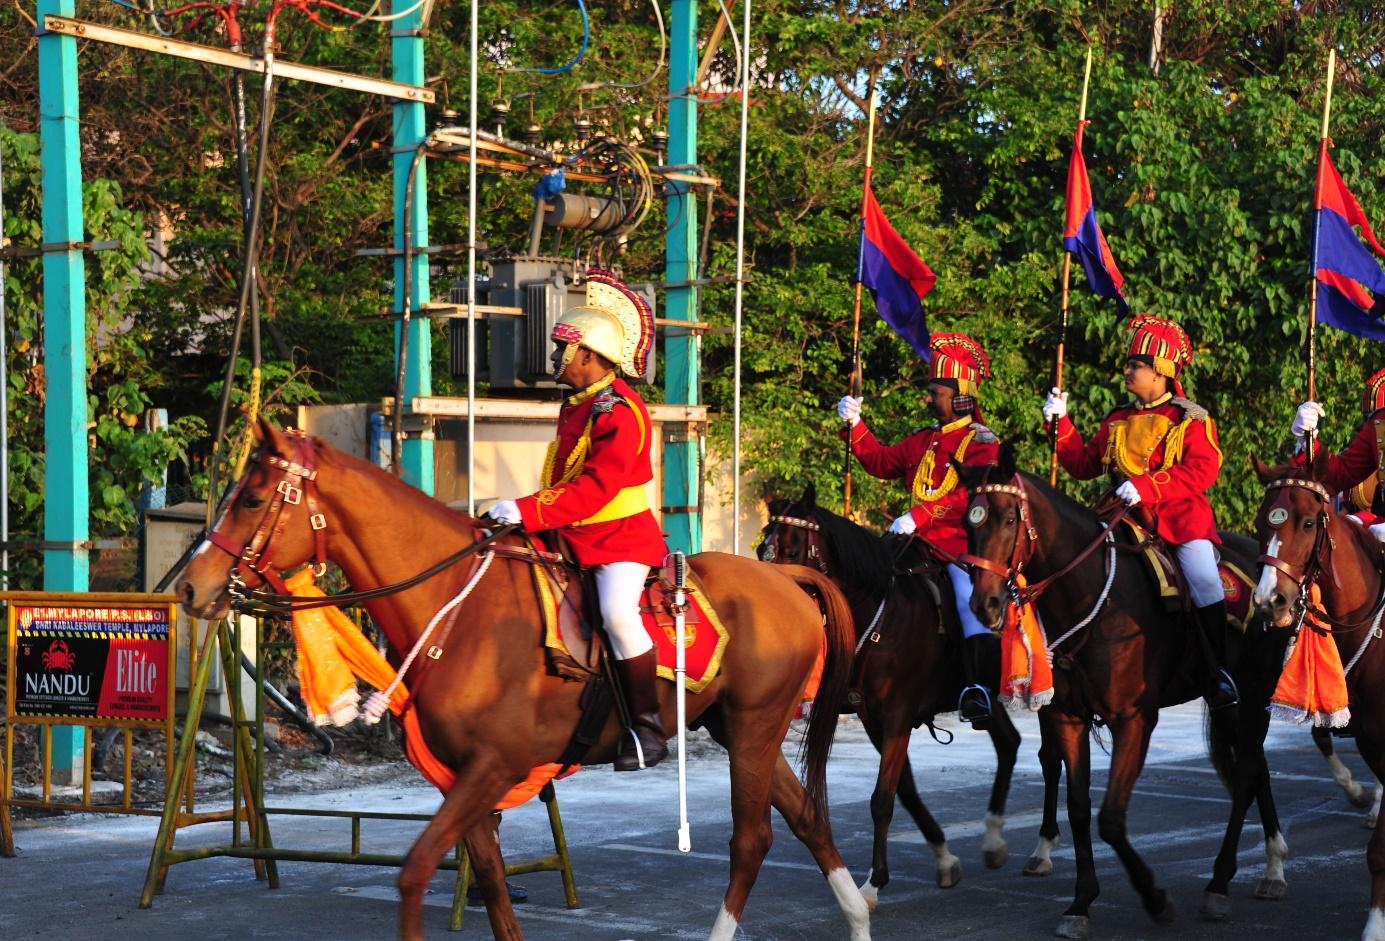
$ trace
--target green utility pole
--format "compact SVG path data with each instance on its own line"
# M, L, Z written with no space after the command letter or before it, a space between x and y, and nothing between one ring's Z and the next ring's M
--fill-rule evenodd
M81 244L85 239L82 205L76 38L39 30L38 40L42 189L43 287L45 468L44 541L64 547L43 550L45 591L78 592L88 590L89 556L83 545L89 538L89 506L85 316L85 264ZM52 764L55 780L68 785L82 780L83 734L79 727L54 726ZM74 16L76 0L37 0L37 19L41 24L47 15Z
M702 549L698 439L689 426L672 423L664 425L662 465L662 522L671 549L693 554ZM694 0L673 0L670 32L669 91L669 165L693 165L697 163L697 119L695 79L698 65L697 44L697 7ZM697 210L690 184L670 181L667 185L667 214L671 220L666 239L666 315L669 320L695 321L698 307L697 289L692 283L697 276ZM671 328L665 335L665 401L671 404L698 404L700 339L694 331Z
M414 316L409 326L408 355L402 401L395 406L404 410L414 397L432 393L430 320L417 314L430 298L428 256L420 251L412 256L410 307ZM393 106L395 248L402 249L405 243L405 195L415 147L428 135L424 103L396 100ZM422 29L423 6L390 25L394 81L420 86L424 84L424 41ZM435 489L433 442L430 431L404 440L402 453L403 479L431 496ZM427 166L424 160L418 168L414 186L411 226L415 249L428 245ZM394 311L404 310L404 262L402 256L395 260ZM396 326L396 357L401 325Z

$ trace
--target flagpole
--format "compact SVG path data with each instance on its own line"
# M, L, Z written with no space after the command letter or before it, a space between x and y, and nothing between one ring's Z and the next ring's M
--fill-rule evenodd
M1065 342L1068 325L1070 276L1072 252L1065 250L1061 279L1060 318L1060 333L1057 346L1053 387L1062 389ZM1080 130L1085 118L1092 61L1092 48L1090 44L1087 51L1079 110L1078 126ZM1056 486L1058 473L1058 421L1054 419L1050 429L1050 470L1049 481L1051 486Z
M849 394L859 397L863 392L863 381L860 356L860 316L863 290L862 277L862 261L864 246L864 230L866 210L866 195L870 187L873 158L873 143L876 109L876 98L872 82L872 86L868 109L868 131L860 219L861 232L858 244L858 267L855 290L852 339L852 369L849 385ZM849 517L851 511L852 465L851 429L848 425L844 461L844 482L843 515Z
M1316 387L1315 338L1318 288L1317 271L1317 259L1320 229L1321 209L1315 204L1314 221L1315 231L1313 242L1313 256L1311 260L1310 283L1310 304L1308 320L1307 351L1307 396L1309 401L1317 401ZM1332 90L1335 74L1335 49L1330 47L1320 140L1324 147L1329 138L1329 125ZM1316 430L1307 435L1306 450L1310 468L1313 461ZM1315 203L1320 196L1315 187ZM1320 157L1319 175L1323 172Z

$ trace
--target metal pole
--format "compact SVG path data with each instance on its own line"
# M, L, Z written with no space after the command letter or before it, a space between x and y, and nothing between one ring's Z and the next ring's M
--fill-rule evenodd
M873 143L875 119L877 105L874 89L875 76L872 74L868 110L868 129L860 220L860 230L858 248L858 269L856 277L853 320L851 359L852 367L849 382L849 394L860 397L863 392L863 379L860 360L860 315L863 295L864 231L867 195L870 190L873 161ZM844 482L843 515L849 517L851 512L852 480L852 455L851 426L849 426L844 451Z
M8 502L9 498L8 448L8 374L7 323L5 301L5 258L0 252L0 541L5 542L5 547L0 547L0 589L9 590L9 554L7 546L10 537L9 528ZM3 143L0 141L0 251L5 247L4 227Z
M478 130L478 16L479 0L472 0L470 7L470 90L468 182L467 291L467 345L467 514L475 517L475 410L476 336L475 327L476 243L478 200L477 148Z
M748 110L750 79L750 34L751 0L744 0L743 7L741 90L737 232L737 261L735 295L733 357L734 387L733 410L733 475L732 554L739 554L741 521L741 480L742 324L744 285L744 260Z
M1054 376L1054 388L1062 389L1065 344L1069 315L1069 294L1072 253L1065 251L1061 280L1060 319L1060 331L1056 354ZM1092 48L1089 44L1086 57L1075 146L1080 148L1082 130L1084 126L1092 59ZM1049 431L1050 447L1050 485L1056 486L1059 466L1057 449L1058 421L1054 420Z
M1320 197L1321 199L1320 183L1315 194L1315 214L1310 279L1310 302L1307 337L1307 396L1309 401L1317 401L1315 342L1317 297L1318 293L1317 266L1321 214ZM1335 48L1330 48L1320 136L1320 155L1319 176L1322 171L1321 162L1328 146L1331 100L1335 71ZM1316 430L1307 434L1306 451L1310 468L1314 457Z

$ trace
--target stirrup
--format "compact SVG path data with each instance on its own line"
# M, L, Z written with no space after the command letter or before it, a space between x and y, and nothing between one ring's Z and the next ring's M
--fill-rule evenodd
M983 728L989 721L993 708L993 703L988 688L980 684L973 684L964 688L959 698L958 707L959 720L973 725L973 728ZM963 707L969 696L974 691L979 692L983 706L983 711L980 715L969 716Z
M1239 691L1234 680L1225 669L1218 669L1212 680L1211 688L1204 697L1210 709L1215 711L1233 707L1239 705ZM1223 698L1227 693L1230 697L1229 701Z

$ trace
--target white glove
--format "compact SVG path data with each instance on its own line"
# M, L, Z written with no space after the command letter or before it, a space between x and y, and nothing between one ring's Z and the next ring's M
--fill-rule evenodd
M893 521L889 529L889 533L894 534L910 534L916 531L917 525L912 513L906 513Z
M863 397L855 397L847 395L840 400L837 407L837 417L852 427L860 421L860 414L863 402Z
M1043 407L1043 417L1046 422L1055 421L1067 415L1067 403L1068 393L1054 387L1050 392Z
M510 500L503 500L498 502L487 511L487 515L492 519L502 524L516 524L522 521L521 515L516 501Z
M1300 436L1316 431L1320 419L1325 415L1325 410L1318 402L1306 401L1298 406L1296 413L1291 426L1293 436Z
M1368 531L1380 542L1385 542L1385 522L1379 522L1368 527Z
M1141 503L1141 497L1137 487L1132 481L1126 480L1115 491L1117 497L1121 499L1127 506L1133 506Z

